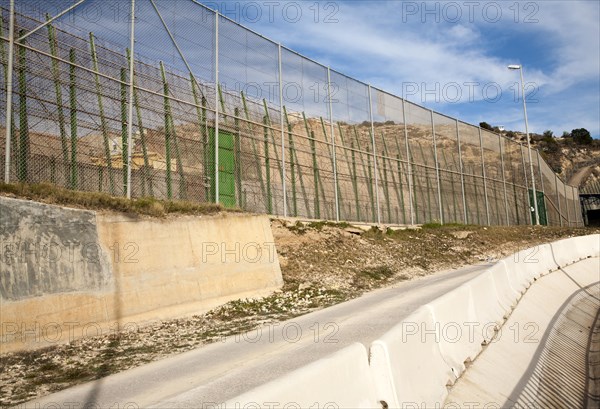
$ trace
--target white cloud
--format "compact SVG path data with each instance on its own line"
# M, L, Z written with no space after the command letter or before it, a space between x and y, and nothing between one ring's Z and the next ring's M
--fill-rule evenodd
M414 82L431 90L452 83L462 84L463 102L471 97L464 83L475 82L479 84L473 95L476 101L485 98L482 87L490 83L499 84L505 94L511 95L519 76L505 68L508 63L524 63L525 80L537 87L538 104L530 108L533 116L532 127L536 132L553 126L570 129L585 125L596 135L600 134L598 114L594 112L598 105L598 74L600 70L600 2L553 1L537 3L538 9L525 9L526 4L520 3L521 10L518 16L511 14L510 4L503 5L504 17L496 24L476 13L472 23L466 13L459 23L452 25L441 23L422 23L422 15L406 22L397 2L352 2L340 3L339 24L308 23L292 25L277 25L266 27L269 34L294 49L299 49L339 70L391 92L401 95L403 83ZM497 117L507 125L514 124L517 129L522 121L519 105L493 105L499 111ZM473 106L462 104L463 110L471 117ZM576 100L584 98L590 102L585 106ZM565 95L565 91L577 88L578 92ZM421 102L420 95L409 99ZM455 104L447 107L460 112ZM511 111L510 115L503 114L502 110Z

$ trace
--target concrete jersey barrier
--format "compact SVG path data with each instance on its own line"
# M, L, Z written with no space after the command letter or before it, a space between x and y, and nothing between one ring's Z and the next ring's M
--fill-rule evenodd
M452 383L465 369L464 362L475 358L482 348L481 344L490 341L494 328L510 313L528 287L543 274L588 257L597 257L600 253L600 234L569 239L524 250L501 260L485 272L441 297L422 307L370 345L371 368L376 384L379 400L383 400L391 407L434 407L442 405L447 394L447 385ZM453 331L451 335L446 329L451 327ZM482 331L470 330L479 327Z
M235 409L240 408L252 408L273 407L294 409L299 408L376 408L381 406L376 399L376 394L372 377L369 368L367 352L365 346L359 343L355 343L317 361L291 372L276 380L263 385L228 401L223 405L218 407Z
M291 407L310 407L318 402L321 406L330 403L338 407L372 407L407 408L434 407L442 405L447 395L447 385L453 384L465 369L465 362L473 359L482 351L482 344L489 343L497 329L511 312L529 286L542 275L587 257L598 257L600 253L600 234L564 240L524 250L501 260L483 273L443 296L418 309L370 345L368 365L363 345L356 344L302 368L227 402L225 407L266 407L273 402Z
M377 340L372 343L370 349L370 367L375 383L379 401L385 401L389 407L434 407L436 402L443 401L447 394L445 385L449 382L453 382L456 378L451 368L442 355L439 348L440 332L435 322L432 310L429 306L423 306L416 311Z

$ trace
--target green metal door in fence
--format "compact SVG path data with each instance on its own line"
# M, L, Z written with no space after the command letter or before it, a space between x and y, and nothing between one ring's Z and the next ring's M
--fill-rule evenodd
M539 215L539 221L540 225L544 225L544 226L548 225L547 214L545 203L545 198L543 192L537 191L537 203ZM533 199L533 190L529 188L529 203L531 204L530 208L534 208ZM536 220L535 219L535 211L531 209L531 216L532 224L535 224Z
M234 143L234 135L230 132L219 130L218 153L218 165L219 171L218 175L219 197L218 201L227 207L232 207L236 206L235 186L235 166ZM215 135L214 129L210 129L209 134L209 150L212 156L210 162L211 197L214 198L216 194L216 186L214 180L214 157Z

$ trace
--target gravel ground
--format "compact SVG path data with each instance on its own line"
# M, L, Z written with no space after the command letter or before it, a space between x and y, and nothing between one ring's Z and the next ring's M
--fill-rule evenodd
M284 278L284 288L265 298L234 301L203 314L151 323L141 327L130 326L110 335L79 339L63 345L57 345L33 351L3 354L0 358L0 406L16 405L80 383L99 378L175 354L190 350L235 334L247 331L258 326L288 319L353 298L373 289L440 271L485 261L491 261L534 245L577 235L596 233L600 230L555 228L455 226L431 226L416 230L382 231L376 228L364 232L344 224L307 223L272 220L272 226Z

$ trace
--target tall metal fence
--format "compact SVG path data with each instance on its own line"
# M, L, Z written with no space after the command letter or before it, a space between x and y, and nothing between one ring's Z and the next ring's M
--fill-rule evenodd
M304 218L404 224L433 222L502 225L532 224L534 195L538 199L540 223L575 227L582 224L577 189L561 181L536 150L532 154L537 193L533 195L528 149L512 140L425 108L347 76L265 38L193 0L137 0L132 10L130 1L16 2L12 40L9 0L1 0L0 55L2 73L0 162L7 182L48 182L73 189L106 192L116 195L217 202L254 212ZM12 94L6 92L12 75Z

